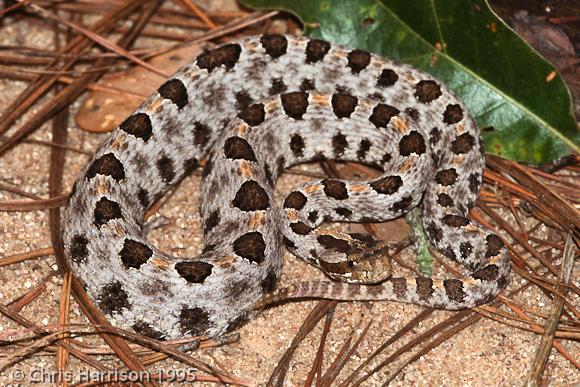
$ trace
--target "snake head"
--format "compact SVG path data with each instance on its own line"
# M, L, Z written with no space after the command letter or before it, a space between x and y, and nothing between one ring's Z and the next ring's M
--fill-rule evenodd
M319 261L320 268L332 279L344 282L362 284L374 284L382 282L389 278L392 272L391 261L391 256L389 253L389 245L387 242L374 239L372 236L359 234L343 234L344 240L348 242L349 247L348 251L343 251L338 258L336 252L329 251L329 254L323 254ZM333 257L332 261L324 257Z

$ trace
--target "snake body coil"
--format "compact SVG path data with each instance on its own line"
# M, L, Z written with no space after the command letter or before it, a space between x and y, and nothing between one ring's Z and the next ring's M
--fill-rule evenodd
M510 259L501 239L466 217L478 196L484 167L483 146L477 126L461 102L432 77L411 67L364 52L301 37L266 35L226 44L204 53L169 79L102 144L77 181L63 220L65 250L72 268L100 309L120 325L154 337L175 338L187 335L219 335L252 317L255 302L275 289L281 270L284 247L344 283L301 286L298 294L335 298L389 299L447 309L466 308L489 301L506 285ZM374 283L391 276L385 244L371 238L317 229L324 220L360 222L381 221L399 217L422 201L424 225L431 243L448 257L462 263L468 272L464 277L439 280L426 277L390 278L380 285L366 286L345 283ZM205 234L203 253L195 258L175 258L150 245L143 230L143 215L151 204L207 157L203 171L201 215ZM281 206L273 201L273 183L286 167L323 158L354 161L381 168L383 176L366 182L326 179L306 183L290 193Z

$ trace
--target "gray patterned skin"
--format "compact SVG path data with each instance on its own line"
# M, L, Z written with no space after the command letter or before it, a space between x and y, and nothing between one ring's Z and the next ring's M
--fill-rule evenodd
M343 283L301 284L281 296L377 299L388 299L447 309L467 308L490 301L506 284L509 271L509 256L499 237L465 217L478 196L484 166L483 147L476 125L463 105L442 85L421 71L368 53L301 37L266 35L227 44L206 52L181 69L111 134L82 172L63 216L65 250L73 270L101 310L119 326L130 327L149 336L167 339L199 334L218 336L251 318L257 301L274 291L281 270L284 247ZM367 237L316 229L325 220L364 222L383 221L400 216L422 201L425 227L432 244L444 254L466 266L465 277L441 280L423 277L391 278L386 244ZM203 174L201 214L204 228L204 249L199 257L177 258L162 252L148 242L143 227L143 215L150 205L207 157ZM273 199L273 182L290 165L321 159L349 160L372 165L385 172L380 178L368 181L323 180L306 183L289 194L281 207ZM358 285L386 280L381 285Z

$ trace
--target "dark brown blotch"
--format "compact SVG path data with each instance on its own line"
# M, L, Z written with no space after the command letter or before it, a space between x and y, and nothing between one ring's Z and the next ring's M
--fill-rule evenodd
M504 247L504 244L502 240L498 236L494 234L491 234L486 237L487 246L488 246L485 257L488 258L495 256L497 256Z
M439 84L432 80L421 80L415 87L415 96L419 102L424 103L428 103L439 98L442 94L441 89Z
M434 291L433 285L433 281L431 278L427 277L423 277L419 276L420 277L416 277L417 293L419 297L420 300L425 300L423 301L429 300Z
M193 131L194 139L194 144L202 148L206 146L210 139L211 135L211 131L208 126L200 122L195 122Z
M305 143L304 139L301 135L297 134L293 134L290 140L290 148L295 157L302 157L304 154Z
M294 191L288 195L285 199L284 204L284 208L292 208L297 210L301 210L305 205L307 201L307 199L305 195L298 191Z
M473 247L471 243L469 242L462 242L460 245L460 252L463 259L467 259L470 255L472 251Z
M302 222L296 222L290 224L290 228L291 228L293 232L299 235L306 235L310 233L313 229L309 226L306 224Z
M207 312L202 309L197 307L191 308L185 308L185 307L181 309L179 320L180 329L183 334L188 334L194 336L202 335L206 333L206 332L210 326L209 315Z
M438 171L435 177L435 181L439 184L443 186L449 186L455 184L456 181L458 177L458 175L455 169L451 168L449 169Z
M149 192L145 189L141 188L138 190L137 197L139 202L142 206L144 208L148 208L148 207L150 203L149 196Z
M223 65L227 69L231 69L237 62L240 56L241 50L241 46L238 44L227 44L213 50L200 54L197 58L197 66L211 73L216 68Z
M96 174L99 174L112 177L114 180L119 181L125 178L124 168L121 162L117 159L113 153L109 153L100 157L93 162L88 170L86 176L88 180L96 176Z
M338 158L344 154L344 152L348 146L348 142L346 136L339 132L339 133L332 137L332 145L334 156Z
M315 153L310 160L312 162L323 162L327 160L328 160L328 158L323 152L319 151Z
M275 59L283 55L287 52L287 48L288 42L285 36L276 34L270 34L268 35L263 35L260 39L262 46L265 50L268 55Z
M125 308L130 310L131 306L129 302L127 293L123 289L121 283L117 281L112 281L103 287L97 297L97 302L101 310L106 314L111 315L116 312L119 313Z
M179 275L183 277L187 282L192 283L203 283L207 277L211 275L213 267L214 266L206 262L198 261L184 261L176 263L175 268Z
M357 98L349 94L343 93L334 93L331 99L331 102L333 109L334 114L339 118L347 118L351 116L357 106L358 100Z
M475 139L470 133L465 133L456 137L451 146L452 152L456 154L464 154L469 152L472 150L475 143Z
M340 253L348 254L352 249L351 245L347 241L340 239L334 237L329 235L320 235L316 237L318 243L324 247L324 248L329 249L336 251Z
M392 157L390 153L386 152L383 156L381 160L382 164L385 164L389 162L392 158Z
M351 210L345 207L339 207L335 209L335 212L340 216L347 218L351 217L353 213Z
M302 119L302 117L306 112L308 105L308 93L304 92L293 92L289 93L281 94L281 102L285 112L289 117L296 119Z
M430 138L430 143L431 145L435 145L440 141L441 137L441 131L436 127L432 129L431 130L429 134Z
M210 252L214 250L216 246L216 244L207 244L203 246L202 253L206 253Z
M449 245L444 248L441 251L445 256L455 261L457 261L457 258L454 251L453 247L450 245Z
M398 81L399 77L395 71L391 69L384 69L379 76L378 80L377 81L377 85L380 87L388 87L393 85Z
M160 176L164 183L168 183L172 182L176 175L173 160L166 156L162 156L162 157L158 159L156 164Z
M132 325L132 329L136 332L140 334L157 340L161 340L164 336L164 334L158 331L149 324L145 322L141 321Z
M266 245L263 237L260 232L254 231L256 232L250 232L243 235L236 239L233 244L233 250L237 255L250 261L259 264L263 262L265 255L265 251Z
M287 87L284 82L282 78L274 78L276 79L272 79L271 86L271 87L269 91L270 95L274 95L282 93L287 91Z
M204 223L204 233L206 234L219 224L220 220L220 211L216 209L216 210L212 211L208 217L206 219Z
M130 134L147 142L152 135L152 124L149 116L145 113L136 113L126 119L120 124L119 128L129 134Z
M447 215L443 217L443 221L447 226L456 228L463 227L467 226L470 222L471 221L467 218L463 216L455 215Z
M470 191L474 194L478 194L480 187L480 174L476 173L472 173L468 178Z
M260 283L260 286L263 292L268 293L273 291L276 287L278 280L278 276L276 272L272 270L268 274Z
M329 51L331 46L329 42L323 40L313 39L308 42L306 49L306 63L310 64L311 63L315 63L322 60Z
M444 193L439 193L437 200L437 202L440 206L445 207L451 207L455 204L454 203L452 199L448 194Z
M427 234L428 234L430 239L433 241L437 242L437 243L441 241L443 236L443 232L441 228L436 225L436 224L432 222L427 225L426 230Z
M410 108L408 108L405 109L405 113L410 116L412 120L417 121L418 121L419 117L419 112L417 109L408 107Z
M269 197L266 191L254 180L250 180L243 183L237 192L233 201L232 200L232 205L243 211L254 211L265 210L269 208Z
M133 268L138 269L153 255L153 251L146 244L130 239L125 239L123 249L119 252L119 256L122 262L126 269Z
M396 211L404 212L408 210L412 204L413 200L413 196L405 196L400 200L396 202L392 205L390 209L395 212Z
M238 117L245 121L248 125L252 126L256 126L262 124L265 119L265 113L264 106L262 103L258 103L249 106L239 113Z
M295 243L291 240L284 236L282 237L283 243L283 244L288 248L295 251L296 247Z
M72 262L79 263L85 263L89 253L87 246L88 246L89 242L85 235L77 234L71 239L69 253L70 258Z
M326 179L321 182L323 186L324 191L326 195L333 198L337 200L344 200L348 198L348 194L347 190L346 185L343 181L328 179Z
M158 90L158 92L163 98L168 99L173 103L180 109L187 105L188 101L188 94L185 86L181 80L177 79L171 79L164 83Z
M318 211L314 210L309 212L308 219L311 223L316 223L316 222L318 219L319 214Z
M392 106L380 103L373 108L373 112L369 118L369 121L374 124L378 128L386 128L389 123L391 118L399 114L401 112L399 110Z
M119 204L113 201L106 198L107 197L102 197L96 204L94 212L94 224L99 228L111 220L116 219L122 219L122 213Z
M301 83L299 89L304 92L315 89L315 81L312 79L310 79L304 78Z
M274 187L274 181L273 177L272 172L269 165L268 164L264 164L264 175L268 182L271 187Z
M309 260L313 261L316 264L319 257L317 251L315 249L311 249L309 252L310 255Z
M370 149L372 144L368 139L365 138L360 141L358 151L357 149L356 155L357 153L357 158L362 161L365 159L367 154Z
M450 300L459 303L463 303L465 298L465 293L463 287L463 282L458 279L446 279L442 282L445 289L446 294Z
M243 110L249 106L254 102L252 97L250 95L246 90L243 90L236 93L235 96L236 101L235 106L238 111L242 111Z
M389 281L391 281L393 287L393 291L396 296L400 299L402 299L406 297L407 289L407 280L404 278L393 278Z
M362 50L354 50L349 53L347 57L348 61L348 67L351 67L352 73L357 74L366 68L369 64L371 59L371 55L367 52Z
M443 115L443 122L449 125L454 124L460 122L463 118L463 110L459 104L449 104L446 108L446 109Z
M473 278L481 280L491 282L489 281L494 281L498 278L499 274L499 268L498 266L494 264L490 264L474 272L472 275Z
M350 237L364 243L366 246L370 247L374 247L378 244L378 240L374 239L372 235L364 233L349 233Z
M226 139L224 146L224 153L227 158L234 159L241 159L249 161L256 161L256 157L253 150L250 145L245 139L235 136Z
M391 176L385 176L378 179L370 183L370 186L378 193L387 195L391 195L397 192L403 184L401 177L396 175Z
M417 131L412 131L412 132L402 137L399 143L399 151L402 156L408 156L412 153L416 153L418 155L425 153L426 149L425 141L422 135Z

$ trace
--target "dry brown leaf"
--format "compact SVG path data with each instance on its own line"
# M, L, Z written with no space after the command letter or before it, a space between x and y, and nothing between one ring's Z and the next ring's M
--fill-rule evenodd
M92 91L84 101L76 117L76 123L81 129L91 132L108 132L113 130L166 80L164 78L142 67L134 67L126 71L112 74L103 77L99 83L99 90ZM200 44L191 44L159 55L148 61L151 65L168 73L172 73L198 55L202 49Z

